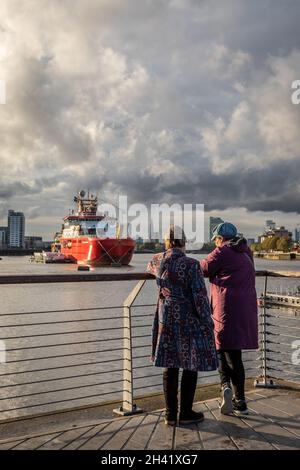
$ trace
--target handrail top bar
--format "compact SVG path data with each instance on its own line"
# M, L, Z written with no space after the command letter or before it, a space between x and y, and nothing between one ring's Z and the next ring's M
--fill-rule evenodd
M154 279L153 275L148 273L128 272L123 273L91 273L87 274L77 273L49 274L36 274L14 275L0 275L0 284L15 284L38 283L51 283L74 282L85 282L130 281L141 280Z
M123 273L91 273L87 274L77 273L49 274L35 274L13 275L0 275L0 284L11 284L44 283L80 282L102 282L148 280L155 279L152 274L144 272L125 272ZM300 278L300 272L286 271L256 271L256 277L263 277L265 276L272 277Z
M264 276L273 277L279 277L296 278L300 278L300 270L299 272L293 271L270 271L266 270L262 271L263 270L256 270L255 273L256 277L266 277Z

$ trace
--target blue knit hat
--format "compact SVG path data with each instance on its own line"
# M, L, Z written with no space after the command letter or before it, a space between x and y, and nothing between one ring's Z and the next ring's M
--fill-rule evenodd
M218 225L218 226L213 229L213 233L212 240L213 242L215 238L219 236L224 238L225 239L231 239L237 236L237 228L232 224L228 222L225 222Z

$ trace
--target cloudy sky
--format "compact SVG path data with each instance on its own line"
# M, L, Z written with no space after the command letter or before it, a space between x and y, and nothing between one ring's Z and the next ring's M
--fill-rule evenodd
M4 224L8 208L25 211L28 234L40 234L50 240L72 203L74 193L83 188L91 188L102 199L115 202L119 194L127 194L130 202L150 203L155 202L204 203L207 215L218 215L239 225L240 230L250 237L261 231L265 220L270 218L293 229L300 220L300 178L299 174L300 140L300 107L291 103L292 82L300 78L300 38L299 31L300 1L294 0L99 0L0 0L0 79L6 82L7 102L0 105L0 225Z

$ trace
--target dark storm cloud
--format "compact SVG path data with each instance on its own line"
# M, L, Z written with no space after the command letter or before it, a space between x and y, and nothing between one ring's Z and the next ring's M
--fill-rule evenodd
M32 217L62 213L71 205L74 193L83 188L97 192L105 200L115 199L118 194L127 194L131 202L203 202L207 209L220 211L232 207L256 211L299 212L299 148L300 108L290 104L291 82L300 78L300 40L298 24L300 5L299 1L183 0L150 1L70 0L27 0L26 6L16 0L4 0L0 6L0 68L0 77L7 81L8 103L0 108L1 149L0 203L3 211L15 204L22 204Z
M40 192L42 188L41 184L35 182L33 186L29 186L27 183L13 182L15 183L7 184L1 184L0 189L0 200L7 200L17 195L32 195L40 193Z
M133 171L130 175L120 175L115 177L118 187L128 194L132 201L142 201L146 203L156 202L205 204L206 210L224 210L228 208L244 207L250 211L264 211L268 212L277 211L300 213L300 207L299 164L297 160L289 164L280 162L271 167L260 170L249 170L242 173L213 174L209 168L204 168L193 175L192 181L187 179L179 180L175 183L166 183L162 177L153 178L144 174L138 174Z
M227 45L231 48L235 48L238 46L241 50L249 52L255 60L263 62L268 55L272 54L277 55L281 55L289 53L295 47L300 48L299 23L299 2L292 0L283 1L279 0L247 1L249 0L215 0L200 2L196 0L189 3L195 8L199 10L205 18L205 22L201 23L201 31L197 32L204 39L211 35L212 31L217 35L221 35Z

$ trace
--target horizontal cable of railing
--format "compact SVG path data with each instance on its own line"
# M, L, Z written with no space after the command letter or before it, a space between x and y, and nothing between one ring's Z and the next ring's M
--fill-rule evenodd
M292 374L293 375L300 376L300 372L288 370L275 368L275 367L270 366L269 365L268 370L273 370L284 373L284 374L288 375Z
M122 339L127 338L123 336L121 337L110 338L95 340L96 339L90 340L73 342L56 344L51 344L32 346L26 346L19 348L7 348L5 352L14 351L28 350L35 349L50 348L55 347L59 347L70 346L88 344L93 343L97 343L111 341L124 340Z
M113 308L114 310L121 309L124 307L119 305L120 306L115 306L95 307L87 308L69 309L65 309L47 310L28 312L24 311L20 312L2 313L1 312L1 317L10 316L31 315L55 313L67 313L76 312L95 311L110 310ZM109 317L106 319L113 319L116 317Z
M59 355L46 356L38 357L34 357L23 359L19 359L11 361L6 361L6 364L12 364L22 362L29 362L39 360L43 360L54 359L71 357L81 355L85 355L101 353L111 353L113 349L109 348L111 349L98 350L86 351L82 351L74 353L63 354ZM124 351L124 347L119 347L121 348L115 348L114 347L113 352L120 351ZM18 349L16 349L6 350L9 351L22 350L22 348ZM0 374L0 376L1 376L6 374ZM143 345L139 346L143 348Z
M269 340L268 341L267 339L266 344L271 344L281 346L286 346L290 347L291 345L292 344L281 342L279 343L275 341Z
M280 333L276 333L268 331L267 331L266 335L269 336L273 336L282 337L286 338L299 339L299 336L292 335Z
M16 328L34 326L52 325L61 324L77 323L88 322L92 322L90 321L96 322L100 321L107 320L107 318L89 318L87 319L63 320L55 321L57 320L55 320L47 322L24 323L14 324L4 324L0 325L0 328ZM113 317L115 318L109 318L110 320L114 320L117 318ZM0 313L0 317L1 319L1 315ZM100 329L103 330L104 332L104 329Z
M267 322L266 325L269 326L277 328L276 327L280 328L284 328L292 330L300 330L300 327L297 327L288 325L284 325L280 324L280 325L272 323Z
M284 355L290 355L291 357L291 351L283 351L282 349L278 350L270 349L271 348L267 348L265 349L266 353L270 353ZM281 344L276 344L279 346L281 346ZM288 346L290 346L289 344Z
M43 403L38 403L30 405L26 405L18 407L6 409L1 409L0 412L9 412L32 408L47 406L55 404L63 403L67 403L80 400L83 400L87 398L98 398L99 400L99 393L95 394L87 395L84 396L76 397L60 400L54 400L49 402ZM105 396L110 395L117 393L121 393L122 392L122 388L118 389L120 390L116 390L107 392L101 392L101 396Z
M52 395L61 392L68 391L72 392L82 388L89 388L89 389L102 387L105 386L110 386L110 384L119 384L121 387L114 387L114 390L110 390L106 393L118 391L123 390L124 385L124 381L121 374L119 379L112 378L111 380L92 383L82 383L73 387L63 387L55 389L47 390L41 390L36 392L32 392L29 394L18 395L12 396L14 395L10 394L6 397L1 397L0 400L7 400L10 405L13 399L18 399L22 397L28 397L46 394ZM83 399L91 395L85 395L81 394L79 397L73 396L68 397L70 400L77 399ZM102 391L105 396L106 392L103 388L98 391L99 402L101 402L100 397L101 399ZM63 398L66 396L62 395L60 396ZM2 408L0 411L3 412ZM31 402L27 402L28 404Z
M8 336L10 337L1 336L2 341L3 340L21 339L30 338L41 337L56 336L60 336L72 334L93 333L105 331L119 330L123 330L123 327L113 327L109 328L99 328L95 329L79 330L74 331L46 333L36 334L23 335L15 336Z
M295 367L295 364L293 362L282 360L276 359L270 356L267 356L267 360L272 362L281 363L279 364L289 365L293 367Z
M266 318L272 318L288 320L294 320L299 322L300 316L300 315L292 316L285 315L287 316L281 315L266 314ZM300 309L299 312L300 314Z
M83 388L90 387L100 386L113 384L115 383L119 383L122 381L119 379L117 380L111 380L107 382L101 382L90 384L80 385L69 387L62 387L64 388L46 390L44 391L32 392L28 394L13 395L9 395L5 397L0 397L0 401L5 400L9 400L23 398L33 396L46 394L51 393L63 392L67 391L71 391ZM123 372L123 369L116 371L109 371L105 373L119 372ZM28 385L26 384L19 384L22 385ZM104 373L106 372L101 372Z
M105 364L117 362L120 362L120 358L115 359L110 359L102 361L91 361L84 363L73 364L51 367L46 367L39 369L29 369L25 371L17 371L9 373L1 374L0 373L0 377L4 377L12 375L29 374L35 372L41 372L52 371L61 369L65 369L85 366ZM97 375L103 373L108 373L106 372L100 372L98 373L94 372L90 374L85 374L69 376L65 376L60 378L53 378L40 381L36 381L32 382L24 383L21 385L26 385L55 380L59 380L75 378L82 377L90 375ZM9 386L16 386L21 384L14 384L12 385L6 385ZM5 385L1 385L0 389L6 386ZM110 372L116 372L116 370L110 370ZM121 369L118 371L122 371L125 369ZM115 352L115 350L112 351Z

